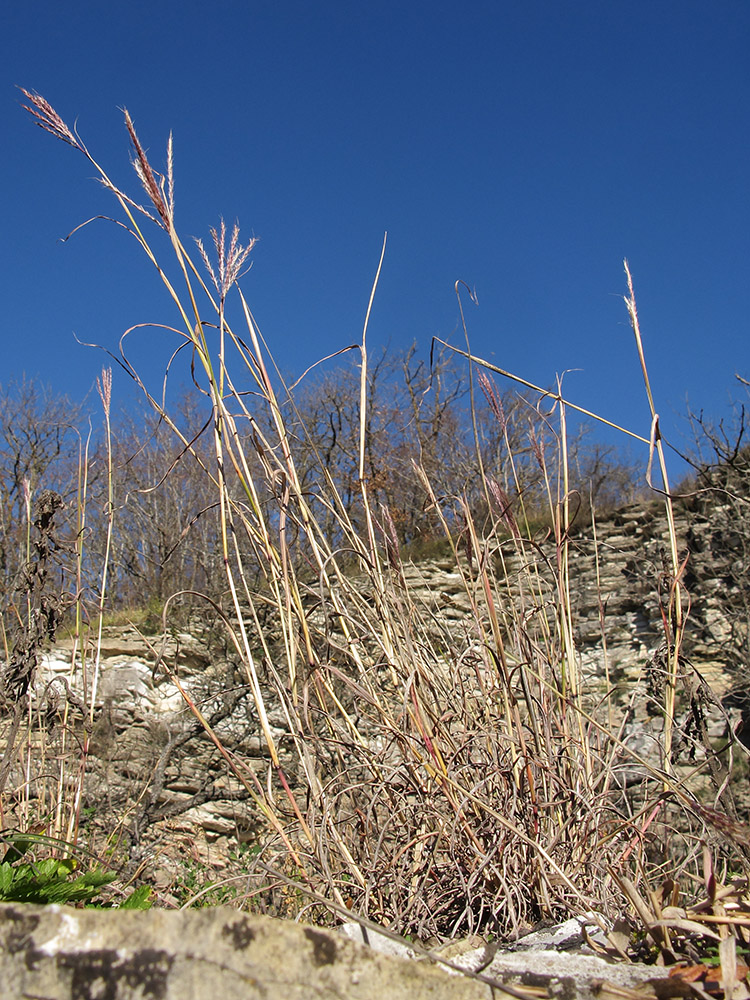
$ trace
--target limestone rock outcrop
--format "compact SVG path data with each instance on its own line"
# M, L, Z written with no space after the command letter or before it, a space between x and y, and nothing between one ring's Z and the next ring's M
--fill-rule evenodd
M160 871L154 843L201 863L223 866L230 851L254 839L261 825L250 795L229 771L180 691L187 692L229 751L252 765L263 781L269 761L246 677L236 661L210 647L198 630L171 634L163 651L161 637L142 637L134 627L105 630L99 660L95 710L87 768L84 807L108 834L115 816L134 867L146 862L145 875L167 886L169 873ZM664 598L668 544L667 523L659 500L618 510L597 521L596 544L590 526L577 530L571 538L571 598L576 648L582 672L594 686L608 684L625 699L639 686L644 693L624 739L643 756L655 742L649 727L658 724L658 706L650 713L646 674L664 639L660 595ZM721 704L722 698L736 729L750 712L742 699L748 688L747 635L748 578L744 563L747 535L729 511L714 503L713 508L679 509L677 525L681 554L688 554L685 580L690 596L690 617L683 650L713 699L706 712L711 739L721 739L729 719ZM434 559L402 566L411 600L471 642L471 595L451 559ZM46 658L37 676L38 696L86 700L79 669L71 669L72 642L59 644ZM528 552L539 554L540 573L554 563L543 533L528 551L518 550L511 537L502 546L503 572L496 571L498 608L514 600ZM287 724L281 706L268 701L269 723L282 752L291 752ZM624 771L623 782L638 780L638 774ZM298 764L289 757L290 774ZM157 668L157 651L165 654Z
M633 988L648 994L652 969L608 965L600 956L563 953L554 943L530 954L506 950L490 956L484 944L452 962L474 974L461 978L426 962L375 954L329 931L229 910L123 912L75 910L0 904L0 996L12 1000L35 997L53 1000L128 1000L214 997L220 991L233 998L395 998L478 998L498 995L501 986L541 988L553 995L583 1000ZM169 857L222 867L233 849L256 836L260 824L251 796L229 772L183 695L187 694L227 749L264 775L268 760L247 681L237 663L194 630L149 639L130 626L106 630L98 654L93 720L85 712L76 721L89 740L82 816L108 835L116 828L132 869L156 887L161 905L176 906ZM649 711L648 672L663 642L662 608L667 582L667 525L659 504L631 505L598 521L596 546L590 528L579 529L571 539L571 595L576 651L583 674L595 685L605 683L627 695L641 687L643 712L634 714L623 740L648 739ZM750 531L719 505L680 510L677 523L681 555L688 555L683 582L690 595L690 618L684 646L687 666L712 695L707 711L711 739L725 736L728 725L749 731L747 646L749 594L747 556ZM404 564L402 572L413 601L470 641L473 596L449 559ZM88 704L93 692L84 687L79 657L70 641L52 649L37 672L35 694L41 704L67 701L73 708ZM495 594L498 608L515 600L526 557L509 539ZM281 706L269 702L269 724L283 752L288 752L287 725ZM60 726L49 728L47 754L77 754L78 746L64 743ZM24 787L24 773L12 776L14 785ZM540 556L540 574L553 562ZM541 554L545 540L533 543Z

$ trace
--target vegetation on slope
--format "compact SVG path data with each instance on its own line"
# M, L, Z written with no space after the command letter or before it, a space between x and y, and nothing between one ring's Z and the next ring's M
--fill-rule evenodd
M369 356L366 320L354 366L290 387L274 364L237 281L254 244L218 225L210 249L186 247L175 228L171 142L163 175L152 166L126 113L125 120L146 207L116 186L84 144L42 97L25 93L36 122L84 156L116 200L120 220L148 257L174 306L179 326L163 332L189 353L194 395L172 410L150 394L125 354L114 359L141 387L155 417L148 434L111 418L111 375L103 371L99 389L105 420L101 444L82 443L42 419L19 387L3 395L11 417L4 432L10 517L3 527L7 653L4 699L9 735L0 780L4 811L21 802L21 815L73 843L79 839L100 665L96 647L107 608L145 598L163 604L165 622L182 599L218 617L242 674L265 747L261 762L231 755L194 700L188 706L263 820L249 899L270 884L292 884L302 907L314 904L318 918L360 915L422 939L479 933L505 937L548 917L592 910L610 918L631 908L645 924L651 944L674 958L687 934L677 885L704 884L715 917L718 885L744 875L748 840L699 727L687 743L674 739L691 699L693 673L681 652L689 603L665 456L650 390L630 272L626 301L654 420L642 443L649 453L648 480L662 499L670 529L658 597L664 642L653 658L650 710L659 721L657 756L641 758L621 738L627 715L609 692L592 702L577 653L571 600L572 530L583 510L633 497L635 476L610 453L570 434L572 403L503 372L525 391L500 394L485 362L445 344L428 365L410 350L396 360ZM76 650L88 678L86 703L76 704L68 690L54 706L33 684L44 625L49 635L52 552L65 568ZM448 553L473 611L463 627L450 626L410 590L404 570L405 547L438 541ZM699 486L732 498L743 533L747 524L746 489L710 480L703 464ZM65 753L56 761L43 761L45 725L71 733ZM22 427L38 442L35 464L18 464L29 451L14 446ZM746 918L716 924L737 945L748 934ZM624 758L641 770L636 791L617 779ZM723 773L731 772L739 747L728 734ZM9 783L14 756L26 762L26 779ZM268 722L271 705L284 713L284 733ZM733 882L725 897L744 901L743 882ZM702 800L705 774L713 790L710 804ZM55 496L69 500L64 515Z

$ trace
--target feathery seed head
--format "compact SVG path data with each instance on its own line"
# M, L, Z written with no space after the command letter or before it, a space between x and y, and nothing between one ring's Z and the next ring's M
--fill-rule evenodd
M164 226L169 232L172 227L172 216L166 200L162 185L157 182L156 175L138 138L129 112L125 108L124 113L126 127L135 152L135 156L132 162L135 170L143 187L162 220ZM170 178L170 193L173 188L171 172L171 135L168 147L168 171Z
M31 105L23 104L22 107L29 112L36 121L37 125L68 144L85 152L83 145L80 140L67 125L46 99L37 93L28 91L23 88L19 88L24 95L29 101Z
M498 393L494 382L490 380L484 372L480 372L477 377L478 382L497 421L500 426L502 432L504 432L507 423L504 409L502 399Z
M109 417L111 405L112 381L112 370L110 366L102 369L101 377L96 379L96 384L98 393L102 402L106 417Z
M210 233L215 247L217 263L217 272L215 272L201 240L195 241L204 264L221 299L225 299L232 285L237 281L241 274L243 266L256 243L258 238L253 237L247 245L243 247L239 241L239 226L235 222L227 247L227 235L225 222L222 217L218 231L212 227Z

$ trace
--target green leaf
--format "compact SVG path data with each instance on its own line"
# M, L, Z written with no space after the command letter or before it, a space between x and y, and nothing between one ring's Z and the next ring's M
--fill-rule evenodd
M24 870L24 877L35 877L38 884L44 884L55 879L58 875L58 859L52 858L48 858L35 863L33 866L29 865L24 865L19 867L19 871ZM64 873L61 877L65 878Z
M84 872L71 880L71 876L78 867L78 862L72 858L60 859L48 858L34 863L28 863L14 866L6 862L0 865L0 899L8 901L29 902L44 904L57 903L89 902L98 895L101 888L117 878L114 873L99 869Z
M152 904L150 899L151 893L151 887L147 885L143 885L133 891L119 906L120 909L133 910L143 910L151 908Z
M3 863L17 863L29 849L33 842L33 838L26 838L20 835L12 834L3 835L3 840L10 844L3 858Z
M14 871L9 862L3 862L0 866L0 898L5 898L13 882L14 876Z
M112 882L116 878L115 874L100 869L84 873L74 880L59 883L55 885L52 894L55 902L67 902L88 901L97 895L102 887Z

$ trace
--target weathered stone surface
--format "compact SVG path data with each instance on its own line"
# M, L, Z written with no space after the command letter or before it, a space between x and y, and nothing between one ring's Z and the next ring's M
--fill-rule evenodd
M417 961L387 953L396 942L372 929L369 949L348 939L352 925L346 925L344 934L224 908L181 911L99 911L0 903L0 979L3 1000L214 1000L224 997L239 1000L477 1000L513 996L516 1000L547 995L567 1000L590 1000L607 995L607 990L639 990L645 996L654 995L653 983L669 971L639 964L612 963L590 954L562 950L571 942L563 926L515 951L486 946L455 955L442 952L446 965L441 968L402 946L399 953L422 958Z
M590 915L586 917L575 917L561 923L531 933L514 942L488 944L477 938L455 941L428 953L444 963L443 967L455 976L468 971L479 975L503 997L502 988L524 992L525 987L561 1000L600 1000L608 996L621 996L632 990L645 997L659 995L658 981L669 975L669 968L608 960L594 953L586 940L595 941L600 948L607 944L603 919ZM366 942L373 951L424 961L424 952L417 952L392 936L348 921L338 931L353 940Z
M566 1000L598 1000L607 995L623 996L623 991L634 990L645 996L655 995L654 984L668 975L668 970L639 964L614 963L593 955L561 952L557 950L532 950L512 953L498 952L490 963L486 965L486 949L480 949L459 958L455 964L466 969L481 968L484 976L508 984L545 989L550 996Z
M101 911L0 904L0 992L4 1000L218 1000L436 1000L490 1000L491 988L473 978L453 977L438 969L379 954L325 930L221 908L192 911Z

